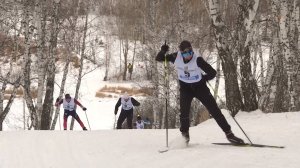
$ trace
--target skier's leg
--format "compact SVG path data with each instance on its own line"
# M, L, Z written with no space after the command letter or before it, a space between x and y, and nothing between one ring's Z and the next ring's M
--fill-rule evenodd
M122 124L126 118L126 114L124 110L122 109L118 119L117 122L117 129L121 129L122 128Z
M212 116L216 121L217 123L221 128L225 134L228 140L232 143L243 143L245 142L241 139L237 137L232 133L231 128L226 119L219 108L214 98L210 92L206 85L201 89L201 92L196 92L196 98L200 100L202 103L207 109Z
M71 113L72 117L76 119L75 120L79 123L83 130L86 130L86 128L81 120L75 110L74 109Z
M63 126L64 130L67 130L67 120L69 115L70 115L68 110L64 110L64 117Z
M210 92L206 85L201 85L201 91L196 91L195 93L196 98L201 101L203 105L207 108L208 111L216 121L217 123L225 133L231 132L231 128L218 106L214 98Z
M127 115L127 123L128 129L132 129L132 125L133 115L133 109L129 110L126 111Z
M183 136L189 140L189 134L190 120L189 116L191 104L191 102L193 98L193 94L188 91L189 90L180 89L180 121L181 125L180 130L181 131Z

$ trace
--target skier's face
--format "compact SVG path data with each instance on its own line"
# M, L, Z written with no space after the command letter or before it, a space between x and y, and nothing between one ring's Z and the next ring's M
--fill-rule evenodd
M182 57L186 60L190 60L192 58L193 54L193 52L191 48L189 48L185 49L185 50L181 52Z

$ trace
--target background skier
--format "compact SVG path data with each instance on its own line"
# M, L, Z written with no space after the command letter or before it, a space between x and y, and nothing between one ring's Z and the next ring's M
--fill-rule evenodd
M161 62L166 60L173 63L177 70L180 88L180 121L181 125L180 129L182 136L186 139L186 143L188 143L190 139L189 131L190 123L190 109L192 100L194 97L201 101L202 103L207 109L211 115L224 132L228 140L232 143L244 143L243 140L235 136L232 132L230 126L218 107L216 102L209 89L206 84L206 81L213 79L216 75L216 71L201 57L195 54L189 41L182 41L179 46L179 51L169 54L165 55L169 49L169 46L165 44L166 45L161 46L161 51L157 54L156 60ZM200 72L203 71L207 74L204 75Z
M117 129L121 129L122 127L122 125L125 119L127 118L127 121L128 129L132 129L133 111L133 106L139 106L140 104L139 102L132 97L128 96L128 94L126 93L120 98L119 98L115 106L115 109L114 114L117 115L118 109L122 104L121 111L121 112L117 121Z
M71 97L70 94L65 94L65 99L61 99L57 98L55 105L57 107L58 107L62 104L63 104L64 112L64 119L63 124L64 130L67 130L67 120L70 115L74 118L75 118L78 123L79 123L83 130L87 130L83 123L80 119L75 109L76 109L76 105L78 105L85 111L87 110L79 101L74 98Z
M144 129L144 121L142 119L140 115L137 116L136 125L136 129Z

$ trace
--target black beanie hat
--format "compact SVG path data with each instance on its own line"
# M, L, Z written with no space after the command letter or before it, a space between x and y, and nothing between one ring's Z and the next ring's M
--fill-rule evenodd
M190 42L186 40L185 40L181 42L179 46L180 51L183 51L187 48L191 48L192 47Z
M70 94L65 94L65 99L71 98Z

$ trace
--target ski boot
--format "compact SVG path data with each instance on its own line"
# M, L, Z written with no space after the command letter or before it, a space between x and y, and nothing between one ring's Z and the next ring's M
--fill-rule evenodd
M189 132L183 132L181 133L182 135L185 140L186 145L188 145L188 144L190 140Z
M233 144L242 145L240 144L245 144L243 140L237 137L231 132L227 133L226 132L226 137L229 142Z

